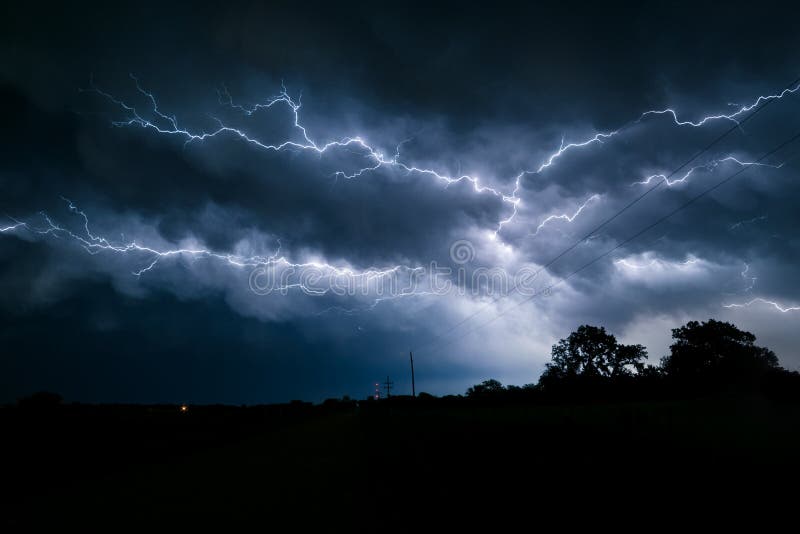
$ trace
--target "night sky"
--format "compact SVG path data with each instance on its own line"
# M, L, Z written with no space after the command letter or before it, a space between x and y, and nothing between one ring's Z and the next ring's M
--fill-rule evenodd
M792 370L800 366L796 345L800 318L798 141L760 159L800 130L800 32L796 18L769 4L661 3L603 6L445 5L412 9L405 5L226 2L213 8L139 2L123 8L112 3L91 8L5 5L0 16L0 216L0 402L43 390L57 391L69 401L244 403L368 396L390 374L398 393L411 393L407 351L414 350L418 392L453 394L489 377L517 386L537 381L554 342L584 323L603 325L627 343L644 343L654 363L668 351L670 330L692 319L720 318L752 332ZM739 175L628 243L626 239L739 170ZM532 273L530 297L493 282L521 272ZM656 184L662 184L597 232L592 230ZM745 118L730 134L671 176L678 167ZM432 286L433 274L449 268L450 289ZM281 285L263 290L272 274Z

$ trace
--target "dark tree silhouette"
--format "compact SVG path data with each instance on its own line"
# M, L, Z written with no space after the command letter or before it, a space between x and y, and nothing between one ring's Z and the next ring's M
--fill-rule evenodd
M494 379L489 379L477 385L471 386L466 392L467 397L479 397L498 394L505 391L504 386L498 381Z
M769 349L755 345L755 336L728 323L711 319L702 323L693 321L672 330L674 341L670 355L662 358L660 366L646 365L647 351L641 344L623 345L602 327L583 325L552 347L552 359L535 385L504 387L498 380L487 380L468 389L466 394L469 398L538 401L573 399L662 399L677 396L713 393L761 392L771 398L800 399L800 373L788 371L779 366L777 356Z
M632 376L641 372L644 368L643 360L648 356L643 345L623 345L618 343L614 335L607 333L605 328L586 325L582 325L566 339L561 339L552 349L552 362L547 364L539 383L545 387L559 383L570 382L578 379L589 380L613 379Z
M755 345L756 338L752 333L741 330L729 323L710 319L706 322L689 321L686 325L672 330L672 336L675 341L670 347L671 353L662 359L662 368L665 375L678 382L700 384L716 383L737 384L755 384L767 373L779 369L777 356L769 349Z

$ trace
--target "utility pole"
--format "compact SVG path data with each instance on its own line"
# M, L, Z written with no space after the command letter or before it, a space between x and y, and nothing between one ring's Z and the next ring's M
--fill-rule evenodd
M387 399L391 397L390 393L393 386L393 382L389 380L391 379L389 377L387 374L386 382L384 383L384 387L386 390L386 395Z
M412 396L414 399L416 395L415 392L415 382L414 369L413 354L410 350L409 354L410 358L411 373L412 389Z

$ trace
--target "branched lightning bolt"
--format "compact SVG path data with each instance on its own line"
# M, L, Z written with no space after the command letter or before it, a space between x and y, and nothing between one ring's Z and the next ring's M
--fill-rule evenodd
M640 123L650 116L670 116L676 126L701 127L718 120L731 121L738 124L741 116L765 102L782 98L799 90L800 84L773 95L760 96L749 105L740 105L734 113L709 115L697 120L681 120L676 111L670 108L644 112L633 122L617 130L595 133L582 141L566 143L563 137L557 150L551 153L535 168L519 172L514 179L514 187L510 195L485 184L476 176L461 174L452 176L431 168L421 167L401 160L400 149L405 142L398 144L393 155L389 157L359 134L325 142L317 142L300 120L301 99L294 100L283 85L279 94L249 107L236 104L225 86L218 93L220 104L248 116L280 106L290 109L293 117L292 128L296 135L275 143L265 141L210 114L216 126L209 131L189 129L181 125L177 117L162 111L154 94L143 88L136 77L131 75L137 91L147 104L140 109L101 89L91 82L91 91L105 98L124 114L123 119L111 121L117 127L139 127L159 134L183 139L185 146L191 143L201 143L216 137L231 136L262 150L277 152L286 150L311 152L320 155L338 149L357 150L370 164L354 171L335 171L334 176L350 180L385 167L405 172L429 176L447 185L468 182L475 193L493 195L511 208L510 214L497 223L494 236L514 220L522 201L519 195L522 179L527 175L539 174L551 167L567 152L602 143L618 135L630 125ZM358 270L338 267L322 262L293 263L281 254L280 240L274 254L250 256L216 252L202 247L165 249L142 245L134 241L115 243L90 231L88 216L71 202L65 199L71 212L83 218L83 231L76 233L55 223L47 214L42 213L44 228L13 219L13 224L0 228L0 233L12 233L23 229L36 234L72 239L93 255L105 251L121 254L133 253L146 256L146 265L132 273L138 277L153 269L162 259L175 256L202 257L217 260L234 267L253 267L277 265L296 268L312 267L334 276L345 276L371 281L401 271L412 272L416 269L399 266L383 269ZM670 181L663 175L654 175L636 184L646 184L657 178L665 180L669 186L684 182L697 169L712 170L722 163L729 161L741 166L755 165L777 168L783 166L741 161L731 156L690 169L682 178ZM592 195L572 214L557 214L546 217L531 235L535 236L550 222L557 219L571 223L597 195ZM744 305L730 305L725 307L747 306L757 301L764 301L782 311L791 311L798 308L782 308L773 302L755 299ZM411 293L376 298L371 307L382 301L420 293ZM313 288L294 282L281 289L299 288L313 293Z
M551 215L544 219L538 226L534 232L529 234L529 236L534 237L550 222L554 220L563 220L571 223L587 206L591 202L600 198L601 195L595 194L590 197L581 205L578 208L572 215L566 214L557 214Z
M649 185L653 180L658 179L665 181L666 185L670 187L675 185L684 183L696 170L704 170L708 172L713 171L723 163L728 162L732 162L741 167L753 166L773 168L774 169L780 169L785 163L781 163L776 165L763 163L741 161L733 156L729 156L721 159L716 159L702 165L692 167L679 178L674 179L670 181L666 175L662 174L657 174L649 176L641 181L632 182L631 186L638 185Z
M293 100L284 86L279 94L249 108L234 103L226 88L219 92L219 102L250 116L259 111L282 105L288 107L293 115L293 128L300 133L298 140L286 140L279 143L268 143L250 135L242 129L227 125L218 117L210 116L218 124L214 130L194 132L180 126L175 116L166 115L159 108L155 96L141 86L137 78L131 74L137 89L149 103L149 111L155 116L152 120L145 117L136 108L91 83L92 91L104 97L124 111L127 116L124 120L111 121L116 127L137 126L155 131L160 134L177 136L184 139L184 145L194 142L200 142L225 134L231 135L261 149L277 152L286 150L310 151L322 155L336 148L356 148L362 150L365 156L373 164L351 172L336 171L333 176L352 179L383 167L390 167L409 173L428 175L449 185L464 182L470 183L475 193L489 193L512 207L512 215L499 224L498 230L513 218L520 199L516 196L519 186L519 175L513 194L507 195L495 188L482 184L479 178L470 175L450 176L434 170L404 163L400 159L400 148L406 141L397 145L394 155L388 158L380 149L368 144L362 136L350 136L323 143L315 142L300 121L301 102ZM580 145L574 144L560 148L558 155L569 148Z
M744 303L735 303L731 304L723 305L724 308L742 308L749 307L756 303L761 303L766 304L772 307L778 311L782 313L786 313L796 311L800 311L800 306L790 306L788 307L782 306L776 302L765 299L759 297Z
M748 105L742 105L734 113L709 115L704 117L697 121L685 120L680 120L676 111L672 108L668 108L661 110L652 110L642 113L638 120L640 122L650 115L670 115L676 125L681 126L701 127L712 121L721 120L726 120L739 124L739 117L766 102L772 100L779 100L790 94L797 92L800 88L800 84L793 87L788 88L776 94L759 96L755 101ZM740 106L737 104L727 104L730 106Z
M526 174L539 174L554 164L556 160L569 150L577 148L582 148L597 143L602 143L604 140L609 139L620 133L621 130L616 130L605 133L598 133L583 142L576 142L565 144L563 137L558 150L550 155L535 171L526 171Z
M243 130L227 124L217 117L210 116L218 126L210 131L192 131L179 125L176 116L162 112L153 93L143 88L135 76L131 75L137 90L148 103L148 113L154 118L150 119L140 113L137 108L101 89L91 82L91 90L107 99L123 111L127 117L122 120L111 121L114 126L138 126L161 134L176 136L184 139L184 144L203 141L226 134L236 137L260 149L278 152L285 150L310 151L321 155L333 149L354 148L360 149L371 164L350 172L341 170L334 173L336 177L352 179L385 166L409 173L428 175L448 185L463 182L470 183L474 192L492 194L511 208L510 215L499 221L494 233L495 238L505 225L511 223L517 214L521 199L517 196L521 178L526 175L541 173L551 166L568 151L603 142L619 134L624 128L594 134L583 141L566 143L563 138L557 150L549 155L533 170L524 170L516 176L514 189L511 194L505 194L493 187L483 184L478 177L467 174L452 176L430 168L420 167L400 160L400 144L391 158L366 141L363 136L357 135L321 143L314 140L300 120L301 99L294 100L283 85L280 93L250 107L235 103L227 88L223 86L218 93L220 103L249 117L262 110L267 110L280 105L290 108L293 118L293 127L299 134L296 139L287 139L277 143L270 143L254 137ZM671 115L676 125L699 127L716 120L728 120L736 122L738 117L766 101L781 98L798 90L800 85L773 95L759 96L752 104L739 107L734 113L709 115L697 121L682 121L672 108L644 111L633 124L638 123L651 115ZM648 177L648 181L659 176Z
M275 267L283 269L317 269L320 278L345 277L352 281L354 286L364 287L398 273L412 273L421 269L396 266L385 269L370 268L361 271L350 268L344 268L321 262L294 263L281 253L280 239L276 251L269 255L260 255L246 256L229 253L222 253L201 247L189 248L159 249L132 241L117 244L91 231L88 216L68 199L64 199L70 212L81 217L83 232L77 233L56 223L48 214L40 212L44 225L40 227L27 222L17 221L12 225L0 228L0 232L5 233L25 229L39 235L70 239L76 242L92 255L107 252L143 255L146 259L145 265L131 274L141 276L151 270L163 259L176 256L201 257L220 261L232 267ZM323 295L332 291L331 287L316 288L303 282L301 276L301 282L287 283L270 289L281 291L292 289L299 289L309 294Z
M491 236L496 239L499 233L505 225L512 222L518 211L518 207L522 200L517 196L520 186L520 182L524 174L525 173L520 173L515 179L515 187L510 196L503 196L503 201L512 204L512 212L508 217L499 221L497 227Z

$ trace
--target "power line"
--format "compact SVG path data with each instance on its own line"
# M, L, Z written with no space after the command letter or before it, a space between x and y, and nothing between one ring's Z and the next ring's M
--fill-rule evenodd
M751 167L745 167L731 175L693 197L686 202L642 229L602 254L589 261L556 282L551 284L542 290L527 297L497 315L491 319L466 332L464 336L474 332L488 325L539 295L549 293L554 288L597 262L645 233L654 227L665 221L706 195L712 192L748 170ZM781 143L758 158L755 162L760 162L786 147L800 138L800 130L796 134ZM447 343L443 343L433 347L438 348Z
M621 215L652 192L703 154L712 148L731 133L739 128L776 100L771 99L755 109L752 113L734 125L697 152L661 180L638 196L575 242L538 269L531 278L534 278ZM504 298L508 297L516 291L519 283L515 282L508 293L498 295L484 306L438 335L432 340L418 347L418 349L428 347L438 339L441 339ZM785 87L784 91L800 84L800 76ZM629 122L617 131L620 132L638 122L642 118Z

